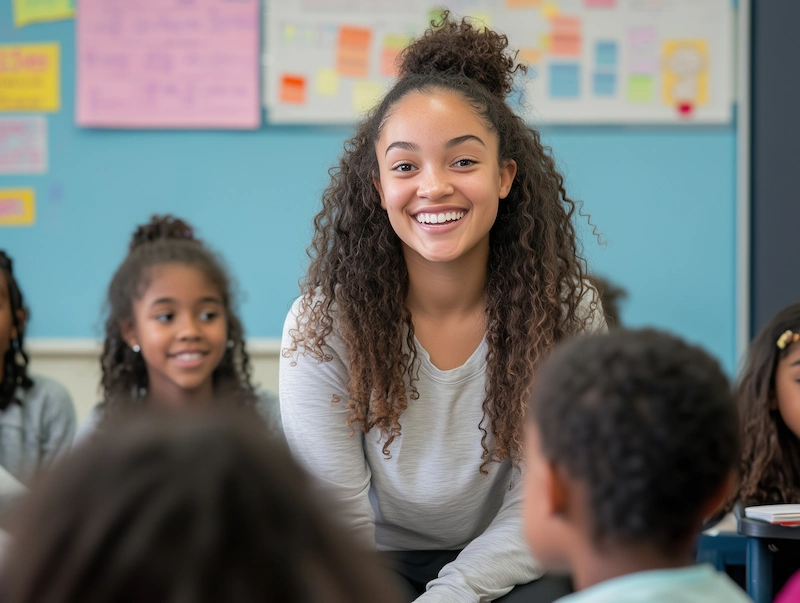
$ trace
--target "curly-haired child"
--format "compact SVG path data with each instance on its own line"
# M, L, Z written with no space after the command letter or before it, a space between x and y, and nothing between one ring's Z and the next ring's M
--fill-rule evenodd
M701 349L668 334L652 330L630 331L618 330L608 334L577 338L558 347L538 372L531 401L526 441L525 512L526 535L535 555L548 570L571 572L577 592L562 599L563 603L672 603L744 603L750 599L728 576L709 565L694 565L694 545L704 520L723 504L732 484L738 450L737 413L727 379L717 362Z

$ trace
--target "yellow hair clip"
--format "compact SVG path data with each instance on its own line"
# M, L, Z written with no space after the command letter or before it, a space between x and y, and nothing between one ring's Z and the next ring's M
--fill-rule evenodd
M786 330L777 340L776 344L779 349L784 350L787 346L800 340L800 334L794 332L790 330Z

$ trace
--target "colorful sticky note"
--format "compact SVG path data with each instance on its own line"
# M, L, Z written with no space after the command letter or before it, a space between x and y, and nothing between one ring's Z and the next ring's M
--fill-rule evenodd
M300 75L285 74L280 77L280 85L279 100L284 103L293 104L305 104L306 100L306 80L304 76Z
M60 110L60 46L56 43L0 46L0 111L41 111L54 112Z
M519 50L519 59L524 62L530 65L536 64L540 62L542 58L542 53L540 49L532 47L524 47Z
M168 2L161 0L112 1L104 0L81 0L76 25L76 66L77 72L76 121L80 126L140 128L258 128L262 117L259 69L261 62L260 38L261 14L259 0ZM279 94L280 86L276 80L275 93Z
M578 64L569 64L559 63L550 65L549 76L549 90L551 98L577 98L580 94L580 69Z
M333 97L337 95L339 90L339 77L337 73L334 69L319 69L316 74L316 92L321 96Z
M336 69L340 75L364 78L368 76L370 49L372 31L368 28L348 26L341 26L339 30L337 48Z
M543 4L541 10L543 16L547 19L552 19L560 14L560 9L558 4L551 0L549 0Z
M656 44L658 37L658 32L656 28L651 26L631 27L627 33L627 38L629 46L644 46Z
M613 41L597 41L595 47L595 60L597 65L599 66L616 67L618 60L618 50L617 43Z
M596 72L593 76L593 92L595 96L614 96L616 93L616 81L617 77L615 73Z
M35 191L31 188L17 188L13 189L0 189L0 226L23 226L35 224Z
M507 8L514 9L531 8L540 7L542 0L506 0L506 4Z
M14 23L17 28L31 23L52 21L73 18L75 13L73 0L13 0L14 18Z
M663 57L661 63L663 67L663 99L666 104L673 106L702 106L708 102L708 82L709 62L707 41L702 39L666 40L663 45Z
M581 55L581 20L576 17L557 16L551 19L552 30L550 41L550 51L553 55L577 57Z
M372 109L381 99L383 88L381 84L373 81L355 81L353 87L352 106L355 113L362 114Z
M584 7L589 8L603 9L614 8L616 5L616 0L584 0Z
M654 93L654 80L653 76L641 74L633 74L628 77L627 90L627 98L630 102L639 103L648 103L653 101Z
M29 117L0 117L0 174L43 173L47 170L47 152L46 119L42 116L33 116Z
M384 37L383 46L381 53L381 74L389 77L393 77L397 74L398 60L398 54L409 44L409 37L404 35L390 34Z

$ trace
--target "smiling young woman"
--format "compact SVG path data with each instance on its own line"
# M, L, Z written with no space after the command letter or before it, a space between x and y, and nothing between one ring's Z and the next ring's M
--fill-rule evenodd
M604 323L591 290L584 282L585 270L572 222L576 208L538 135L504 102L518 67L503 35L446 17L405 50L398 82L359 126L347 145L316 218L310 265L301 295L286 319L280 380L282 417L291 450L320 483L343 503L342 520L391 560L408 588L408 601L550 601L563 591L544 594L545 584L522 536L519 483L525 406L535 367L556 341L582 331L603 328Z

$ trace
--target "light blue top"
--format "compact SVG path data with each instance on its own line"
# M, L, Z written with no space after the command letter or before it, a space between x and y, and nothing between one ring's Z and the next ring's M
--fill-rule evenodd
M725 573L717 572L713 566L705 564L682 568L645 571L630 574L603 582L584 590L559 599L557 603L735 603L750 603L751 599Z
M69 449L72 443L76 427L76 412L71 398L66 388L55 380L39 375L30 375L34 385L30 389L17 388L16 396L22 403L13 402L4 410L0 412L0 465L9 473L22 483L27 483L43 468Z

